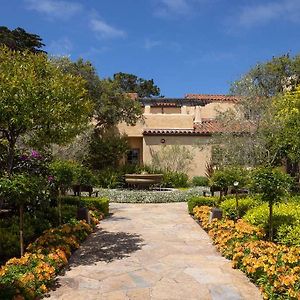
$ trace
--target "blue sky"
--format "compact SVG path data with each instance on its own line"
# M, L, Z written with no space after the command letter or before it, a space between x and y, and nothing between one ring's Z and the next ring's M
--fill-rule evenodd
M300 52L300 0L86 0L69 1L65 0L2 0L0 15L1 25L11 28L22 27L29 32L39 34L46 45L45 50L54 55L69 55L73 60L82 57L91 61L96 67L100 77L108 77L119 71L135 74L146 79L153 78L164 96L181 97L187 93L204 93L219 94L228 93L230 84L257 63L288 52L294 55Z

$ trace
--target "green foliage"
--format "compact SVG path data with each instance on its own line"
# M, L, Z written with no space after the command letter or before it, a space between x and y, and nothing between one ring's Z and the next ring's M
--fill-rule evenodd
M136 75L125 73L120 72L115 74L114 74L113 78L118 84L123 92L130 93L137 93L140 98L156 96L160 96L160 90L154 83L153 79L149 80L146 80L142 78L138 78Z
M0 45L4 45L13 50L21 51L28 50L34 53L43 52L45 51L41 50L42 46L46 46L42 43L42 39L39 36L35 34L27 33L24 29L19 27L13 30L9 30L7 27L1 26L0 27Z
M89 145L88 155L85 161L92 169L97 170L101 170L109 167L112 168L117 168L119 164L121 159L126 153L129 149L128 142L125 136L120 135L114 128L109 130L101 131L101 133L95 131L92 135Z
M34 54L27 51L22 52L12 51L5 47L0 47L0 128L3 138L7 143L7 171L10 173L13 167L13 160L16 144L19 140L21 136L25 138L23 142L42 148L44 148L51 143L61 144L69 141L85 128L90 119L92 109L92 105L88 98L87 92L85 89L85 81L80 77L63 73L61 69L49 62L47 56L43 54Z
M207 177L203 176L194 176L192 180L192 181L193 186L208 186L209 184L209 179Z
M104 213L106 215L108 215L109 211L109 199L106 197L81 197L81 198L73 196L63 196L65 197L61 197L62 203L70 205L74 205L79 206L83 205L89 209L91 210L95 209L100 211Z
M254 170L251 176L252 181L251 183L252 189L256 192L261 193L261 200L269 202L270 205L275 202L280 200L280 198L287 194L289 190L292 183L290 176L284 173L278 169L273 169L269 167L265 168L261 168Z
M56 188L60 189L61 193L64 194L72 185L74 181L76 168L76 164L74 162L68 161L62 161L59 160L52 162L50 166L50 173L52 177L53 175L53 182Z
M262 202L260 199L252 197L245 197L247 198L238 199L238 203L239 217L243 217L247 212L249 210L262 204ZM226 216L231 219L236 219L237 217L236 202L235 195L234 197L224 200L220 205L220 207L225 215Z
M108 168L103 170L102 170L97 173L97 182L100 187L104 188L108 188L112 189L123 186L125 184L124 179L124 174L120 171L122 170Z
M192 161L194 157L192 151L189 149L187 147L175 144L176 145L167 145L163 147L158 151L154 151L150 149L152 157L152 168L161 170L165 172L169 172L186 173L189 169Z
M197 196L193 196L189 198L188 199L188 210L190 214L193 214L193 211L194 207L199 206L212 206L210 207L216 206L218 199L217 197L211 197Z
M273 216L274 238L277 241L281 243L286 243L289 245L298 245L300 239L296 237L294 241L290 238L297 232L300 221L300 205L292 202L290 203L279 203L274 206ZM267 203L259 206L248 211L243 218L250 223L265 229L266 231L270 229L269 220L268 208Z
M123 203L166 203L181 202L185 202L192 196L198 196L202 195L202 189L198 188L190 188L192 189L182 190L164 191L134 190L104 189L100 191L100 196L109 198L110 202Z
M88 186L92 186L96 185L97 181L96 177L92 171L88 168L84 166L78 164L75 166L75 170L74 183L76 185Z
M188 187L188 177L185 173L175 172L165 172L163 175L163 179L162 184L164 187L179 188Z
M274 98L273 103L275 114L275 119L280 129L274 138L272 143L275 143L280 150L294 162L298 162L300 158L300 144L299 140L298 135L300 128L300 84L294 89L284 94Z

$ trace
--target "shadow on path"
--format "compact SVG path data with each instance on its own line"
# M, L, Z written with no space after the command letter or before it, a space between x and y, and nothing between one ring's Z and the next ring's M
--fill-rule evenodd
M69 262L69 266L73 267L81 265L90 265L100 261L111 262L115 260L124 258L130 256L130 253L134 252L141 249L143 245L143 240L140 235L123 232L110 232L103 230L99 229L90 236L72 256Z

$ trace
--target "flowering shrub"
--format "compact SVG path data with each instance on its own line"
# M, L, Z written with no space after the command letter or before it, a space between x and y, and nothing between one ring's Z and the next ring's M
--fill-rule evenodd
M211 208L206 206L195 207L193 211L195 216L200 222L203 227L208 233L220 251L224 256L233 260L233 266L240 269L260 287L265 299L300 299L300 247L289 247L262 240L265 236L264 232L259 228L244 221L240 220L236 223L230 220L214 220L209 224L209 213Z
M88 225L85 221L78 221L74 220L59 227L47 230L33 243L28 246L27 251L21 258L11 258L0 270L0 299L36 299L46 292L60 269L66 265L72 252L79 247L80 243L92 232L93 228L99 221L103 215L95 211L91 213L92 224Z

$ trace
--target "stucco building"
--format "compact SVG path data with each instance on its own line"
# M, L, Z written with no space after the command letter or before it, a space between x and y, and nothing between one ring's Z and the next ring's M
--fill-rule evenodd
M211 158L211 147L208 143L208 140L213 133L222 131L222 126L216 119L217 115L235 106L238 100L235 96L217 95L188 94L183 98L144 98L140 99L134 94L130 94L134 101L139 101L143 109L143 120L139 121L135 126L128 126L122 123L118 126L120 133L125 133L128 137L129 144L131 149L127 157L127 163L151 164L152 158L152 154L166 145L172 145L176 144L186 146L193 154L194 158L190 166L188 174L190 177L195 176L205 176L206 164Z

